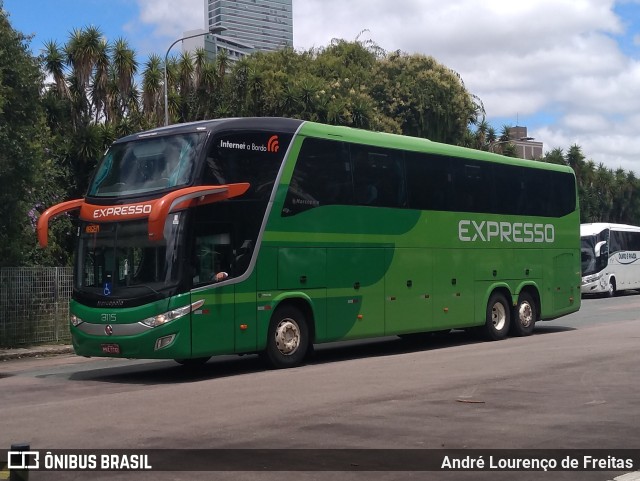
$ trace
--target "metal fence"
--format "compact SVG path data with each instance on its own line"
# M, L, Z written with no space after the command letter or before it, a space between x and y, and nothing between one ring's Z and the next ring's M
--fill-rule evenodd
M71 267L46 268L41 266L32 268L0 268L0 347L8 347L51 342L70 342L70 335L68 326L69 310L69 301L71 297L73 272Z

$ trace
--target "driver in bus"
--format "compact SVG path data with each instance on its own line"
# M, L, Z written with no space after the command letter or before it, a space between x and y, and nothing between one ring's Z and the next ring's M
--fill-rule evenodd
M229 276L229 274L228 273L224 271L221 271L216 273L212 276L212 280L215 282L220 282L228 278Z
M234 276L242 275L247 269L251 258L252 246L253 242L250 240L245 240L240 248L235 253L235 261L232 267ZM219 271L212 275L211 279L215 282L220 282L230 277L229 273L225 271Z

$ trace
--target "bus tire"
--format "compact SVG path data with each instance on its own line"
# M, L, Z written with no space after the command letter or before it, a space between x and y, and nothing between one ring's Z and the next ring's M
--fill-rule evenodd
M615 297L617 293L615 277L611 276L609 279L607 290L605 294L605 296L611 298L611 297Z
M511 308L505 296L499 292L494 292L490 297L487 306L485 324L479 328L480 337L485 340L490 341L502 340L507 336L510 326Z
M514 309L512 317L510 330L512 335L519 336L528 336L532 334L537 320L537 304L531 295L525 292L521 292L518 298L518 302Z
M266 349L264 353L264 357L271 367L278 369L294 367L300 365L304 359L308 351L309 345L309 331L307 321L303 313L296 307L292 305L283 305L276 309L271 319L268 331Z

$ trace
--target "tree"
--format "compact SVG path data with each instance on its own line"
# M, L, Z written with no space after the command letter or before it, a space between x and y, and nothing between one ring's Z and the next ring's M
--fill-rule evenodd
M614 171L608 168L601 163L597 166L593 160L587 161L580 146L573 144L566 153L560 148L556 148L545 154L541 161L570 166L575 172L580 204L581 222L613 222L635 224L640 224L640 198L636 193L640 187L634 172L625 172L621 167Z
M432 57L417 54L409 55L396 52L378 61L372 79L374 83L373 96L377 101L377 105L384 114L394 119L400 126L402 133L445 143L463 145L470 125L483 120L483 108L476 98L467 91L461 78L456 72L439 63Z
M226 84L224 104L230 106L231 115L267 115L284 116L367 129L418 136L455 144L465 144L469 125L480 120L484 112L481 102L466 90L459 76L430 57L403 54L399 52L389 55L371 41L348 41L335 39L325 48L297 52L292 49L284 49L277 52L260 52L243 59L232 68L230 79Z
M40 62L45 72L53 77L53 84L46 87L43 95L44 103L47 108L47 118L53 133L59 137L60 143L52 148L61 168L69 173L65 198L77 198L85 194L90 176L106 147L116 138L154 125L143 114L137 88L134 80L139 67L134 53L125 39L119 38L112 44L107 42L99 28L93 26L73 30L67 43L62 47L51 41L47 42ZM149 96L156 94L151 90Z
M34 222L37 216L36 208L48 198L54 188L51 184L55 179L55 170L45 156L46 148L50 145L44 110L40 101L43 77L37 60L32 57L28 47L29 39L12 27L0 0L0 176L2 183L0 194L0 266L24 265L31 262L31 254L35 248Z
M163 120L164 113L163 90L164 74L162 60L160 56L156 54L152 54L146 63L142 76L142 106L144 114L144 119L147 125L159 126Z

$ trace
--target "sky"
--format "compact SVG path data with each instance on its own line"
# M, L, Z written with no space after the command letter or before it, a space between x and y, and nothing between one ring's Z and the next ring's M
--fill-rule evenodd
M526 126L530 137L544 144L544 152L560 147L565 153L573 145L578 144L586 158L614 170L620 168L640 174L640 124L640 0L530 0L526 2L501 0L293 0L294 48L301 50L328 45L332 39L371 40L385 50L428 55L460 74L468 91L479 97L485 106L488 122L500 133L503 126ZM63 45L73 30L92 25L100 28L107 40L126 39L143 64L152 52L163 57L169 45L186 31L204 28L204 0L0 0L14 29L33 36L29 47L38 55L46 41L54 40Z

